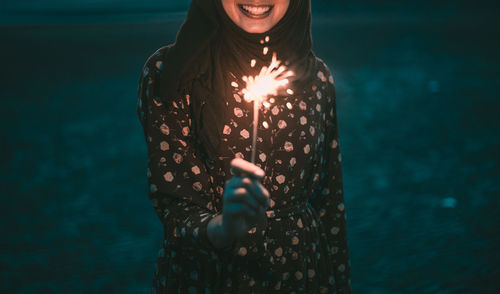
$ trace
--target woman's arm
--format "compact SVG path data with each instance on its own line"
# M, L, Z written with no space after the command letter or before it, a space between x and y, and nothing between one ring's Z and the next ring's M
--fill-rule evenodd
M212 244L207 234L207 226L212 219L221 215L215 208L215 199L214 180L209 174L206 166L200 158L197 151L188 143L192 135L189 111L189 100L186 96L173 97L167 102L163 102L153 94L163 65L161 60L162 48L148 59L144 67L139 81L137 113L143 129L148 151L148 173L149 197L158 216L163 224L165 236L165 242L179 248L187 249L192 248L208 253L213 252L220 253L217 247ZM221 229L215 219L210 228L215 237L222 238ZM215 243L218 247L227 245L230 241Z
M325 111L325 119L323 149L319 161L318 172L319 178L315 186L315 192L310 202L320 216L320 220L326 230L329 248L335 262L333 266L337 293L351 293L350 282L350 265L346 226L346 220L342 179L341 156L339 144L338 133L335 90L331 74L325 64L324 74L328 80L322 82L327 84L328 93L327 98L328 106Z

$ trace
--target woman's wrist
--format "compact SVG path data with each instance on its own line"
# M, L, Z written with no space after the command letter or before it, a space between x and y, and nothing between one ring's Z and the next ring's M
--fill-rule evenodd
M208 238L212 245L216 248L221 249L225 249L231 247L235 239L230 236L225 230L222 220L222 213L212 218L209 222L207 226L207 232Z

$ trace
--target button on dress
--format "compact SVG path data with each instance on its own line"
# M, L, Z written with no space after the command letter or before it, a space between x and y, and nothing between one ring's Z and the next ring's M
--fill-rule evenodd
M326 64L318 58L315 79L304 89L293 89L293 95L282 97L268 97L266 105L262 105L259 112L256 164L264 170L266 175L262 182L271 194L271 205L266 212L266 221L251 228L246 236L238 240L230 248L218 249L211 244L207 236L207 225L212 218L222 213L224 183L231 178L229 163L235 156L250 161L252 142L253 102L248 102L237 93L245 85L239 80L234 80L234 95L226 99L228 118L222 131L222 141L218 149L219 158L214 162L207 160L193 143L192 120L190 104L193 98L188 94L160 99L154 93L159 74L168 64L163 64L162 55L166 47L162 47L149 57L143 68L139 82L137 113L143 128L148 151L148 163L147 174L150 199L164 229L164 240L159 251L153 279L153 293L351 293L349 252L347 242L346 221L336 111L334 80Z

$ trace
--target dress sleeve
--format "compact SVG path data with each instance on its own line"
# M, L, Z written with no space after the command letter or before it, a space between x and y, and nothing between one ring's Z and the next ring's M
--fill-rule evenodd
M334 261L333 270L337 289L337 293L351 293L350 272L350 265L346 225L346 219L342 179L341 158L338 133L336 105L336 97L333 79L329 70L325 64L324 75L327 78L322 81L327 84L327 105L324 115L324 133L323 147L318 161L317 172L315 176L316 180L313 196L310 202L318 213L328 239L329 251L332 256Z
M189 107L190 103L189 96L185 95L166 99L161 99L155 95L155 89L158 78L163 66L160 49L148 59L143 68L139 82L137 109L137 113L142 126L147 146L148 162L147 174L149 189L148 195L158 216L164 226L164 242L168 245L185 250L189 249L217 256L228 251L228 248L221 249L215 248L208 239L207 232L207 225L211 219L222 212L216 210L215 202L214 179L209 173L197 150L191 143L191 123Z

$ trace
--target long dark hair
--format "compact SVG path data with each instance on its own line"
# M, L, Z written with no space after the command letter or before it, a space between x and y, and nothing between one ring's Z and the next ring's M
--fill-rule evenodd
M177 35L176 41L163 56L165 67L161 74L161 82L158 95L162 100L172 96L189 94L191 98L192 120L197 141L205 152L208 158L212 160L216 159L224 122L227 117L225 99L232 96L231 81L240 78L244 75L257 75L261 67L270 63L272 52L276 52L278 59L283 60L296 75L291 81L294 89L301 89L311 79L316 59L312 49L311 22L311 0L291 0L287 11L282 19L268 32L260 34L248 33L233 23L222 7L221 0L193 0L186 18ZM263 54L263 46L268 47L269 53ZM255 59L255 67L250 66L250 59Z

